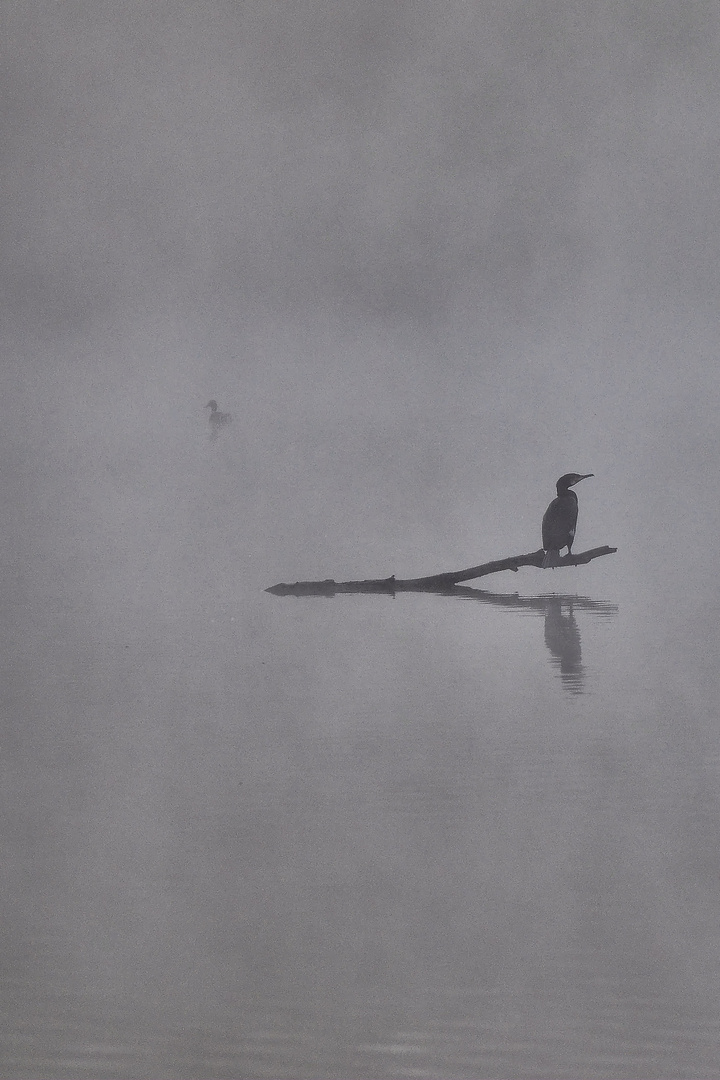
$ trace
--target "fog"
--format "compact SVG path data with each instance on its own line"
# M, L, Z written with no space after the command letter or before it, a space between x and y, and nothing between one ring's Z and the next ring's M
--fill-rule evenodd
M128 552L136 573L149 529L181 524L191 551L203 544L192 494L200 485L191 446L207 425L201 408L212 395L238 419L219 468L233 471L238 498L224 500L222 520L248 530L258 567L264 538L280 531L287 541L270 562L281 574L374 573L376 551L392 555L396 572L534 546L537 523L556 476L570 468L597 474L582 527L603 523L607 539L672 573L674 544L701 550L718 525L704 474L717 448L716 281L718 79L714 68L718 18L703 4L522 4L259 4L186 5L8 4L5 9L4 319L6 446L22 463L24 499L40 538L61 526L55 515L88 515L98 551ZM60 555L70 559L82 537L68 536Z
M288 680L319 696L311 747L337 736L332 701L366 691L368 670L379 673L376 701L393 695L427 719L426 752L441 770L463 755L460 727L443 740L430 733L432 709L422 674L474 665L479 605L382 609L359 597L335 598L332 609L269 598L262 591L279 581L427 575L537 549L543 511L564 471L595 474L579 487L578 550L609 543L619 551L549 585L617 604L625 621L614 641L578 607L578 624L646 719L656 709L695 713L699 742L710 738L718 590L709 553L720 526L717 490L720 390L718 295L720 96L720 12L697 0L517 1L324 0L125 3L7 0L2 9L2 445L5 522L3 633L7 643L9 789L18 827L6 840L13 871L6 901L16 921L27 904L36 926L98 956L100 936L131 982L147 960L178 992L193 969L222 997L224 939L173 958L162 934L165 893L153 884L141 904L147 937L109 915L109 897L130 880L155 880L159 850L170 875L180 842L169 820L198 821L209 871L218 872L225 814L238 782L225 755L235 739L235 704L246 718L287 707ZM256 755L268 784L318 768L299 732L260 738L248 724L238 756ZM552 711L535 684L546 658L520 666L502 647L491 661ZM345 822L363 850L396 849L379 816ZM248 962L257 971L286 962L295 938L268 942ZM428 928L439 893L415 928L383 923L387 947ZM129 699L167 720L154 729L122 718ZM688 650L664 665L653 650L660 628ZM227 681L240 653L250 673L231 707ZM421 978L398 963L396 991L421 994ZM207 400L234 418L210 440ZM38 898L56 870L63 885L48 914ZM99 659L104 648L131 650L140 667ZM339 959L318 931L319 964L329 973ZM397 617L396 654L391 664L381 633ZM528 569L498 589L540 588ZM175 776L168 804L156 804L156 780ZM488 942L503 901L488 893ZM526 623L515 619L507 637L523 650ZM502 688L486 688L489 712L502 708ZM289 826L266 808L268 836ZM176 709L198 718L170 731ZM314 634L330 651L302 652ZM352 791L353 773L327 752ZM189 912L172 933L194 933ZM230 638L206 638L221 623Z

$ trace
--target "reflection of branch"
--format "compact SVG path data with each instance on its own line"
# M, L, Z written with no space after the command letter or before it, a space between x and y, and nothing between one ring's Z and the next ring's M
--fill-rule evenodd
M414 579L396 580L394 576L384 579L372 579L361 581L335 582L332 578L321 581L299 582L292 584L281 583L265 590L276 595L311 595L332 596L338 593L383 593L394 594L401 591L416 592L441 592L460 582L507 570L517 571L520 566L541 566L545 555L543 548L535 552L486 563L463 570ZM617 548L604 546L559 559L558 566L575 566L585 564L598 557L616 552Z
M517 593L508 594L475 589L468 586L451 586L439 593L461 599L472 600L509 610L523 611L543 616L547 614L550 607L555 603L572 606L575 610L592 612L600 616L615 616L618 612L618 606L609 602L589 598L575 594L542 594L535 596L521 596Z

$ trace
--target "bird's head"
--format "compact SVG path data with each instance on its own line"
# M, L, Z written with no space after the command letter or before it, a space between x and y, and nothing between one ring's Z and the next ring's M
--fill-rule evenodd
M556 485L558 494L565 491L574 486L582 480L593 476L595 474L586 474L568 473L559 478Z
M210 400L204 408L210 408L212 412L218 411L218 403L214 400Z

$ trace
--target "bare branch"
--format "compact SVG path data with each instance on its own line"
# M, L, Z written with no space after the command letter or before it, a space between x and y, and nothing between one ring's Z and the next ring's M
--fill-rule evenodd
M385 593L393 595L398 592L439 592L460 582L474 579L507 570L515 572L522 566L532 566L541 567L545 553L542 548L535 552L494 561L458 571L439 574L421 578L398 580L393 576L383 579L371 579L359 581L336 582L332 579L317 581L297 582L293 584L280 583L265 590L275 595L311 595L332 596L338 593ZM561 558L558 563L558 567L583 565L599 557L616 552L618 548L603 546Z

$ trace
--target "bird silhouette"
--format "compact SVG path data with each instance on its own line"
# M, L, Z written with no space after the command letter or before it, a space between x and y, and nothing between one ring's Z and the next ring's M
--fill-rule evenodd
M560 550L566 546L570 556L575 534L578 512L578 501L576 493L570 489L582 480L595 474L586 474L568 473L559 478L556 484L557 497L549 504L542 521L542 539L545 555L542 564L543 568L559 566Z
M219 411L217 402L214 399L209 401L205 407L210 409L209 420L211 432L211 438L216 438L223 426L229 423L232 419L231 413Z

